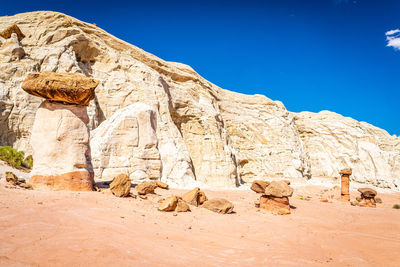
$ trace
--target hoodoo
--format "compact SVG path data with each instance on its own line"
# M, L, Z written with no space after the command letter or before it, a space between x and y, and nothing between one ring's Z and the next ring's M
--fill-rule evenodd
M31 136L31 144L33 151L34 165L31 174L30 182L34 188L45 187L57 190L68 190L81 191L93 189L94 174L92 166L90 149L87 106L90 100L94 98L94 91L98 83L94 80L77 74L63 73L42 72L40 73L32 73L28 75L22 85L23 89L30 94L42 97L47 99L39 107L36 113Z

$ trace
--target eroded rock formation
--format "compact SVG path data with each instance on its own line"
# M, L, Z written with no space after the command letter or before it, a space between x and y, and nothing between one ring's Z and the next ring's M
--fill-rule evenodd
M74 95L67 92L78 92L83 90L80 83L68 83L75 78L76 74L68 74L58 75L55 77L50 74L44 73L28 75L27 80L22 85L23 89L32 94L42 96L41 89L37 84L48 84L42 82L42 80L49 81L50 87L52 94L44 96L53 100L60 100L60 96L68 96L63 98L63 103L46 100L40 105L36 113L31 136L31 144L35 161L31 174L30 182L34 188L45 187L58 190L92 190L94 175L91 162L89 139L90 134L88 126L89 119L87 113L86 100L82 97L82 105L75 105L75 101L69 98ZM69 84L69 88L51 88L51 85L65 84ZM97 84L96 82L86 90L93 91ZM93 80L84 77L80 77L88 82ZM44 91L48 91L48 88L43 88Z
M341 200L344 201L350 201L350 175L352 174L352 170L350 169L344 169L339 172L339 173L341 176Z
M194 182L206 183L211 186L231 187L258 179L292 177L307 179L312 176L336 176L341 169L350 167L354 170L351 179L381 187L400 188L400 137L390 136L385 130L330 112L311 113L307 112L297 113L288 112L282 103L259 95L250 96L224 90L204 79L188 66L178 63L165 61L114 37L92 24L85 23L60 13L46 11L26 13L0 18L0 31L16 24L26 36L20 42L28 56L13 62L0 56L0 144L13 146L30 154L29 140L34 115L41 102L38 98L21 93L21 82L29 72L43 70L58 72L80 73L99 80L95 99L88 105L89 127L97 137L99 125L110 125L114 114L119 110L139 102L152 108L156 124L153 128L157 141L156 147L160 158L158 163L134 174L135 179L159 177L173 186L192 186ZM96 179L103 179L106 175L113 179L114 170L122 168L130 175L137 161L128 162L106 155L107 160L93 156L96 162ZM120 147L123 150L132 145L130 137L121 138ZM93 148L93 155L101 154L106 145Z

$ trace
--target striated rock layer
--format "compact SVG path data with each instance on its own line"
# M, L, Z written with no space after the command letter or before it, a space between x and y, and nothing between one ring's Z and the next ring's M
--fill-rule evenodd
M224 90L204 79L188 66L179 63L167 62L116 38L94 25L86 23L60 13L43 11L19 14L0 18L0 32L15 24L26 35L20 42L28 56L18 60L0 55L0 144L12 146L30 152L29 140L34 114L41 101L38 97L21 94L21 83L28 72L45 71L80 73L99 81L95 98L88 107L90 129L94 131L94 139L98 134L97 127L102 124L112 126L113 115L119 110L139 102L152 108L155 124L153 128L157 142L151 149L154 157L157 149L161 163L136 172L137 160L122 159L123 154L110 147L117 145L111 142L93 149L93 161L96 165L96 179L103 179L109 170L124 168L128 175L136 177L157 176L174 186L189 186L196 181L212 186L229 187L259 179L263 180L270 177L288 177L339 176L339 169L353 168L351 179L383 187L400 188L400 138L391 136L385 131L368 124L350 119L331 112L310 113L306 112L297 114L287 111L282 103L260 95L250 96ZM119 150L138 155L128 150L135 138L129 134L120 135ZM133 133L142 127L138 119L137 127L121 127L121 131L132 129ZM103 157L101 151L109 150L118 154ZM0 43L6 42L0 36ZM143 166L151 162L144 161ZM127 119L132 124L134 119Z

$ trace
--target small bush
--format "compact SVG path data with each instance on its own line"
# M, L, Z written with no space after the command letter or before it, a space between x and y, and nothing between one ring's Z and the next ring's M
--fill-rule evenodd
M33 159L32 155L30 155L26 157L22 163L22 166L26 167L24 168L32 169L33 165Z
M33 164L33 161L32 156L28 156L25 160L24 158L25 154L24 151L17 151L17 150L13 148L8 146L3 146L5 147L0 147L0 159L6 162L10 165L15 168L21 168L21 165L29 169L31 169Z
M393 209L400 209L400 204L394 204L393 207Z

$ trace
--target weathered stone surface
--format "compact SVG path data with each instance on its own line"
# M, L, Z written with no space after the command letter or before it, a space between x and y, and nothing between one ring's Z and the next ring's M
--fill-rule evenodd
M348 169L343 169L338 173L341 175L348 175L348 176L352 174L352 169L350 168L346 168Z
M204 202L201 206L203 208L205 208L214 212L226 214L228 213L232 213L234 208L234 205L229 201L225 199L217 198L215 199L211 199Z
M293 193L293 188L292 188L284 181L272 181L266 188L264 193L265 195L279 198L282 197L291 197Z
M14 32L17 35L18 41L22 41L21 40L26 37L25 36L21 31L17 24L13 24L3 30L0 34L0 36L4 38L5 39L9 39L12 35Z
M262 195L260 198L260 208L264 209L276 215L283 215L290 214L290 206L288 197L277 197Z
M131 187L131 181L127 175L125 174L121 174L116 177L113 180L110 184L110 189L113 194L118 197L125 197L129 196Z
M23 90L30 94L54 101L63 102L70 104L83 105L87 106L90 100L94 99L95 89L98 85L98 81L78 74L66 73L57 73L45 71L38 73L29 73L21 86Z
M182 195L182 199L186 202L191 205L198 206L202 205L206 200L207 202L207 198L204 192L201 191L200 188L197 187L190 191L189 191Z
M158 180L155 181L155 182L158 187L164 189L168 189L169 188L168 184L165 183Z
M181 199L178 199L178 201L175 211L178 212L187 212L191 211L190 208L190 207L186 202Z
M18 40L17 34L13 33L9 39L7 39L5 43L1 44L0 49L0 55L2 55L10 58L12 60L10 61L17 59L21 59L25 56L25 52L22 46Z
M90 143L91 145L94 171L98 181L108 180L118 173L124 173L130 176L132 182L142 182L149 179L161 179L162 164L158 147L158 141L156 133L156 112L149 106L142 103L135 103L117 111L107 120L102 123L98 128L93 131Z
M344 169L339 172L339 173L341 176L341 200L344 201L350 201L350 176L352 173L352 169Z
M140 101L154 108L157 124L155 130L158 142L157 146L162 164L160 176L171 186L192 186L196 181L212 186L231 187L243 182L269 178L324 176L336 177L340 169L350 167L354 170L351 179L363 183L373 184L379 187L400 188L400 138L390 135L385 131L368 124L325 111L316 114L307 112L295 113L288 112L282 103L259 95L250 96L224 90L204 79L188 66L179 63L167 62L122 41L93 25L59 13L46 11L20 14L14 16L0 17L0 30L16 23L26 35L23 41L25 52L31 56L11 62L0 59L0 145L10 145L31 154L29 142L34 114L41 101L35 97L21 93L21 84L27 73L42 70L61 72L80 73L94 78L100 82L96 90L96 97L89 105L90 130L96 129L101 123L105 123L118 110ZM104 159L102 163L108 169L119 169L120 161L108 162ZM146 177L147 172L140 170L129 175L132 177ZM121 147L127 147L130 143L121 143Z
M262 193L262 195L265 191L265 189L269 184L269 182L261 180L257 180L253 181L253 182L251 186L251 190L252 190L257 193Z
M158 209L158 210L166 212L170 211L174 211L177 207L178 203L178 197L173 195L174 196L167 197L160 205Z
M139 195L143 195L150 194L154 193L154 191L157 187L157 184L154 182L144 182L142 183L137 185L135 188L137 191Z
M362 197L373 198L377 195L377 194L376 190L369 188L359 188L358 190L361 194Z
M33 157L35 161L31 174L30 182L34 188L42 187L46 187L58 190L92 190L93 182L93 171L91 163L89 140L89 130L87 124L89 120L86 106L66 105L60 103L50 102L46 100L40 106L36 113L35 121L32 129L31 142L33 150Z
M6 181L9 183L14 184L12 185L17 185L19 183L18 178L13 172L6 172L5 177L6 177Z

